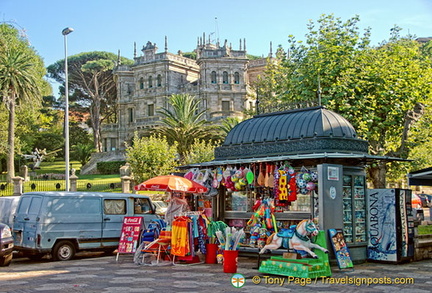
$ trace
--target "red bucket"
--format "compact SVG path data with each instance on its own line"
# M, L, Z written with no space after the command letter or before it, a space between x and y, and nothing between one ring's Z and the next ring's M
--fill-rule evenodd
M217 256L218 244L212 244L208 243L207 245L206 243L206 250L205 263L210 264L216 264L217 262Z
M224 250L223 256L224 254L223 268L225 273L236 273L237 271L238 254L238 250Z

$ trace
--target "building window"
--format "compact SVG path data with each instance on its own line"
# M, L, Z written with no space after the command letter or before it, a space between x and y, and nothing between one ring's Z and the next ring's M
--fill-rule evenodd
M148 107L147 108L148 116L154 116L154 104L150 104L146 106Z
M148 81L149 86L147 87L152 88L153 87L152 80L152 76L149 76Z
M128 114L129 118L129 122L132 123L134 121L133 108L129 108L128 111L129 109L129 116Z
M140 78L140 82L139 80L140 85L140 89L144 89L144 83L143 78Z
M110 141L111 146L109 147L111 147L111 151L115 151L116 149L116 138L111 138Z
M107 142L107 138L104 138L103 141L103 148L104 152L107 152L108 150Z
M228 76L228 72L224 71L223 74L223 84L228 84L229 83Z
M211 83L216 84L217 82L216 77L216 73L217 72L213 71L211 73Z
M157 86L160 87L162 86L162 78L160 74L157 76Z
M232 110L230 108L230 103L231 105L230 101L222 101L222 111L228 111Z
M240 82L240 76L238 72L235 72L234 75L234 82L235 84L239 84Z

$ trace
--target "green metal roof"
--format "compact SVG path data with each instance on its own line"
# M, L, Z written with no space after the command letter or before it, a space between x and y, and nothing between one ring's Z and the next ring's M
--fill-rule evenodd
M355 130L351 124L339 114L321 107L315 107L258 115L240 123L233 128L227 136L222 146L215 150L215 154L216 160L267 156L292 155L290 154L337 152L342 153L346 152L368 155L368 142L358 138Z
M396 157L382 156L376 156L364 154L344 153L315 153L311 154L298 154L294 155L274 156L260 157L232 159L226 159L216 160L205 162L186 165L179 168L188 167L186 168L201 167L221 166L225 165L246 164L266 162L289 161L298 160L321 159L355 159L367 162L378 160L393 161L410 161L408 160Z

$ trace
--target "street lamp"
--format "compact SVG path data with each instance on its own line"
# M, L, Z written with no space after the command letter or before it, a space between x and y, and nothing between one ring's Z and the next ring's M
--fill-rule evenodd
M65 190L69 192L69 164L70 166L69 159L69 105L68 82L68 68L67 55L68 57L67 50L67 35L73 32L73 28L68 27L64 29L63 28L62 33L64 37L65 62L65 116L64 120L65 126L65 162L66 166L65 175Z

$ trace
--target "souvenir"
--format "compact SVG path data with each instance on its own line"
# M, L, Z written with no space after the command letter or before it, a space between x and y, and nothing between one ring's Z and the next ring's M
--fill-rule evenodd
M316 186L317 185L313 182L308 182L306 185L306 189L310 191L315 190Z
M269 187L269 167L271 167L267 164L265 164L265 170L264 181L264 185L265 187Z
M269 173L267 186L273 188L275 186L274 171L275 166L274 165L270 165L269 168Z
M249 168L246 174L246 177L248 184L252 184L254 180L254 175L253 173Z
M316 172L311 172L311 181L314 182L318 182L318 173Z
M260 168L258 177L257 181L258 185L263 186L264 186L265 181L264 183L265 175L262 167L262 163L260 163Z
M279 170L279 200L287 200L288 198L288 188L287 175L285 170Z

